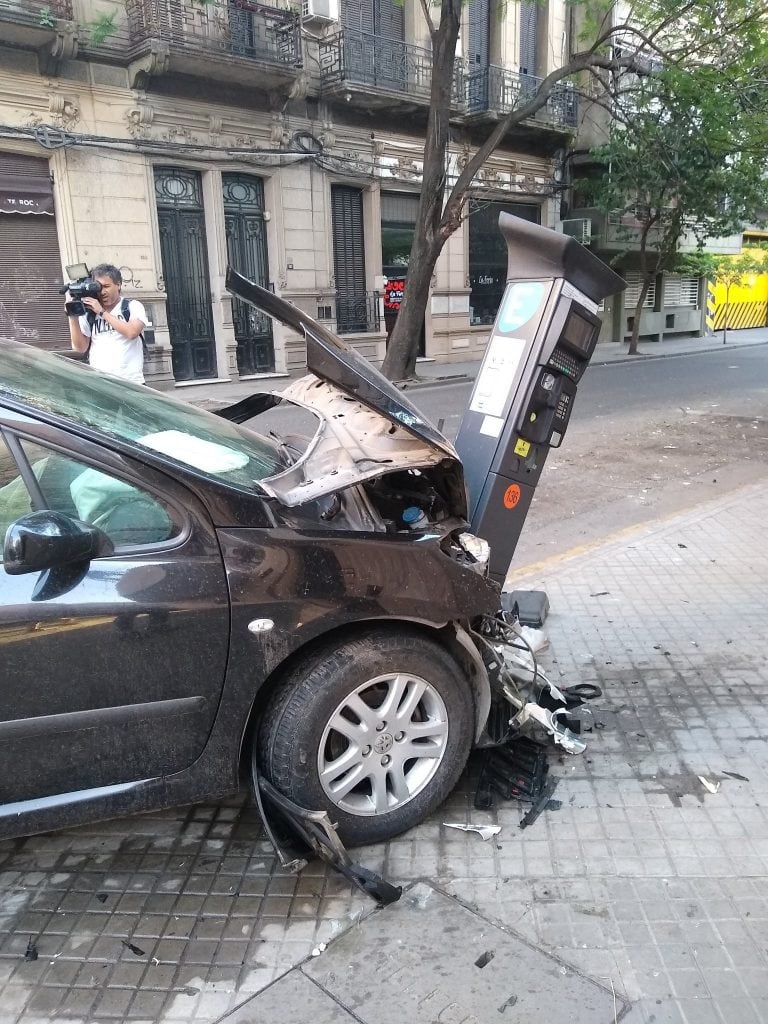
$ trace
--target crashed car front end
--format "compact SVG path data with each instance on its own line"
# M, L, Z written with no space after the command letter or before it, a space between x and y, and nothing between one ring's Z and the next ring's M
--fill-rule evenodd
M425 575L425 593L433 586L429 619L461 666L472 690L476 712L475 744L486 747L508 742L513 736L540 728L567 752L578 754L585 746L575 732L580 701L552 685L541 671L511 607L497 584L488 578L489 544L469 532L463 466L453 446L398 389L357 353L293 305L229 270L227 287L241 299L257 306L306 337L308 373L277 394L257 394L217 412L223 417L261 429L260 418L274 409L296 409L313 416L314 433L299 437L276 437L288 465L279 473L260 482L277 525L300 531L324 530L331 534L359 533L414 543L419 550L408 557L415 592L417 576ZM390 548L392 570L401 563L397 544ZM420 570L430 562L429 554L437 557L428 574ZM408 588L407 574L402 571L402 587Z

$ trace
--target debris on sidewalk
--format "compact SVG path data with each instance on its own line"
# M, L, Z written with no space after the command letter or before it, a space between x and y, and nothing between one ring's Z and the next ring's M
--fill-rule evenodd
M515 799L532 804L531 808L520 821L520 829L528 828L545 809L556 810L561 806L560 802L551 799L558 782L555 778L547 778L549 768L546 748L536 741L522 737L510 744L491 749L485 752L475 799L475 808L489 810L493 805L495 793L506 800Z
M303 852L315 855L329 864L382 907L399 900L402 894L402 887L393 885L378 874L353 861L337 834L336 829L327 812L304 808L288 799L259 774L254 761L252 767L253 791L262 823L282 867L291 873L296 873L306 867L308 862L304 856L291 856L278 839L265 809L265 801L269 803L270 809L279 823L290 830L304 848Z
M515 591L503 593L502 601L506 611L519 622L520 626L531 628L536 631L541 630L550 610L548 595L542 591L515 590Z
M719 790L721 785L720 781L714 782L714 783L707 779L703 776L699 775L697 777L706 790L712 794L716 794Z
M142 957L146 955L145 951L139 947L131 943L130 941L124 939L120 941L124 947L128 949L138 957Z
M475 832L480 835L483 841L487 841L501 832L501 827L497 825L479 825L443 822L443 826L447 828L451 828L467 832Z
M533 740L522 738L508 745L492 748L484 754L475 800L475 809L488 811L493 805L495 793L506 800L515 799L535 803L544 787L549 768L546 748Z
M38 949L35 940L30 935L24 957L25 961L30 962L38 960Z
M545 786L538 799L521 820L519 826L521 830L531 826L545 809L559 809L561 805L560 801L553 801L551 798L556 788L558 780L551 777Z

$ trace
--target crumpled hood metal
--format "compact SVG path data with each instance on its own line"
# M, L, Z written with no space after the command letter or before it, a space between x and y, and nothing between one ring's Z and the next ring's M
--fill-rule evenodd
M455 473L461 469L458 459L448 460L444 453L350 396L334 385L309 374L293 383L275 398L288 400L313 412L320 422L318 429L305 451L295 464L279 474L260 481L260 488L288 507L293 507L394 471L444 465ZM462 501L455 501L453 515L466 517L466 508Z
M309 371L377 412L450 458L458 459L457 453L451 444L393 384L361 355L328 330L295 306L237 273L232 267L227 267L226 288L239 298L259 308L304 336L307 347L307 366Z

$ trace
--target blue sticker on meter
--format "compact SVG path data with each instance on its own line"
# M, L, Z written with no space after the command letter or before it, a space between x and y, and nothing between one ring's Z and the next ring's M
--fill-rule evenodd
M531 319L539 308L545 292L545 284L540 282L519 282L510 286L505 294L497 325L497 329L503 332L509 332L516 331Z

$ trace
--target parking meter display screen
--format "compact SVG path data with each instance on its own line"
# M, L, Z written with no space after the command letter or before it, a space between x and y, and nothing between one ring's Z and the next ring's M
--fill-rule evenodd
M560 341L587 359L591 354L593 337L596 329L594 324L572 310L569 314L561 335Z

